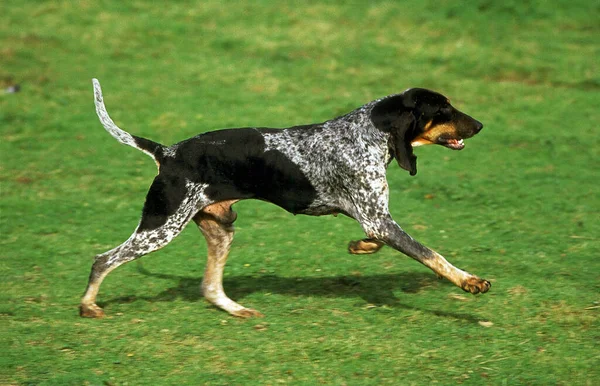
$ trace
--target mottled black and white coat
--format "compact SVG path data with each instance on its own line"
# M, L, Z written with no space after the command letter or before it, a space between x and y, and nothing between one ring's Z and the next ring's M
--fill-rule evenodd
M222 284L223 271L234 233L233 226L236 216L231 207L235 202L245 199L258 199L270 202L292 213L318 216L341 213L358 220L368 238L350 243L349 252L357 254L376 252L385 244L419 261L466 291L473 293L485 293L490 287L490 283L453 266L440 255L414 240L392 218L388 209L389 190L386 178L387 165L394 159L412 175L416 174L416 159L412 147L428 144L438 144L458 151L464 147L463 140L479 133L482 123L453 108L445 96L425 89L413 89L371 102L345 115L322 123L281 129L257 128L228 129L204 133L168 147L128 133L116 126L106 111L99 82L93 79L96 111L105 129L120 142L136 148L151 156L158 165L159 171L148 192L139 225L129 239L117 247L96 257L85 294L80 304L80 315L88 317L103 317L103 310L95 304L99 286L108 273L119 266L163 247L176 237L189 222L194 220L204 235L208 244L208 259L202 286L203 294L207 300L233 315L242 317L261 316L259 312L242 306L226 296Z

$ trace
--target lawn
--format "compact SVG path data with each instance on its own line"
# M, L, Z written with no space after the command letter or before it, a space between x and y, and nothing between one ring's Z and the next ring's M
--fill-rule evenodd
M0 7L0 279L0 385L324 384L343 385L394 384L595 385L600 377L600 194L600 108L600 4L588 1L475 1L338 2L224 2L208 0L160 3L140 1L4 1ZM135 134L169 145L201 132L228 127L282 127L323 121L351 110L371 100L413 87L427 87L447 95L456 107L483 122L486 127L460 153L439 147L418 147L419 174L412 178L394 163L388 170L391 212L398 223L414 237L447 257L453 263L494 283L489 293L477 296L468 295L409 258L387 247L375 255L355 256L346 253L347 242L363 236L359 225L349 218L295 216L258 200L237 203L237 231L225 276L225 289L232 298L267 315L260 319L236 319L208 304L199 293L206 252L203 236L191 225L168 247L113 272L103 284L98 300L108 315L102 320L81 319L77 309L94 256L125 241L137 224L146 191L156 171L153 161L139 151L120 145L103 130L94 112L91 78L100 78L108 110L118 125ZM6 91L17 83L19 92Z

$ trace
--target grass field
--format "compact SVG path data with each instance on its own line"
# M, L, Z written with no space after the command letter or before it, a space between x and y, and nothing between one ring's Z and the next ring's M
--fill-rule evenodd
M594 385L600 383L600 199L598 182L600 175L600 5L586 0L545 2L520 0L455 2L430 0L399 2L284 2L4 1L0 7L0 232L0 385L320 384L347 385L385 384ZM375 255L353 256L346 253L347 241L363 237L360 227L348 218L293 216L267 203L248 201L237 204L237 232L224 280L229 296L267 315L262 319L236 320L204 302L199 293L206 252L204 239L192 225L165 249L116 270L104 283L98 300L109 316L101 320L80 319L77 309L94 255L121 244L136 227L146 191L156 171L153 162L140 152L120 145L103 130L94 113L91 77L101 80L107 106L115 122L130 132L168 145L201 132L226 127L260 126L281 127L327 120L376 98L417 86L435 89L450 97L455 106L483 122L486 128L459 153L439 147L418 148L419 174L412 178L394 163L388 171L393 216L406 231L459 266L492 281L494 287L482 297L466 294L416 262L388 248ZM16 82L22 87L16 94L3 91Z

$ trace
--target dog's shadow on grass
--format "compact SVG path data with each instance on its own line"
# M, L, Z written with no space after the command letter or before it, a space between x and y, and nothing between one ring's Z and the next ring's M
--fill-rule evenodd
M298 296L347 297L359 297L366 301L365 305L384 306L392 308L400 308L428 313L441 317L447 317L475 323L479 321L474 315L436 310L429 310L404 304L394 295L394 291L401 291L407 294L415 294L428 287L437 286L443 283L432 274L419 272L382 274L363 276L350 275L327 277L281 277L274 275L244 275L225 278L223 285L228 296L237 301L254 292L260 292ZM138 271L144 275L156 278L180 281L177 286L169 288L154 296L131 296L116 298L102 302L102 306L114 303L128 303L139 300L151 302L167 302L179 299L195 302L203 298L200 292L202 277L188 277L150 272L138 263Z

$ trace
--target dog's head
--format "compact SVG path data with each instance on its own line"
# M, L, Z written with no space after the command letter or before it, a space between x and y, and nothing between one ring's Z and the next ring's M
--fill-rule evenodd
M454 108L446 97L438 93L426 89L415 88L407 90L403 93L385 98L376 103L371 112L371 119L374 125L380 130L390 134L390 148L399 165L412 175L416 175L416 157L413 152L413 147L430 144L438 144L454 150L460 150L464 148L464 140L473 136L479 132L483 126L480 122Z

